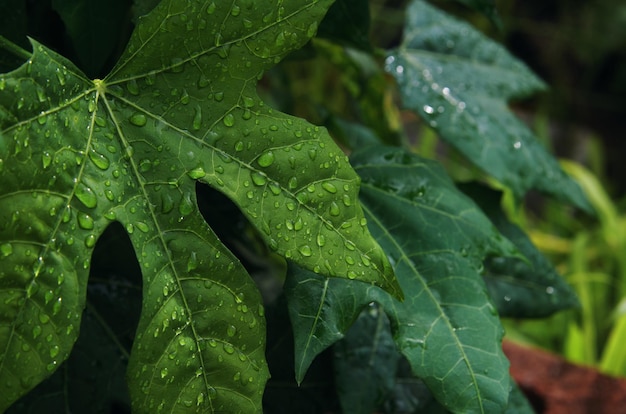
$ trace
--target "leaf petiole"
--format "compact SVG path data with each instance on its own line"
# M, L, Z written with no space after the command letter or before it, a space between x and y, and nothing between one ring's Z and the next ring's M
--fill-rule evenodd
M31 58L32 54L19 46L8 39L1 35L0 36L0 49L3 49L7 51L20 58L27 60Z

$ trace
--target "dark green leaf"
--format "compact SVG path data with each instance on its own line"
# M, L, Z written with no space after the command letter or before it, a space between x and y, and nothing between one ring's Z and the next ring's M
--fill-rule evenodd
M232 199L263 235L272 249L312 270L339 277L359 279L384 286L402 296L383 252L369 234L357 199L358 179L341 150L335 146L326 131L267 107L257 96L255 84L264 71L313 36L330 1L262 4L249 1L238 4L171 0L160 3L150 14L141 19L121 60L105 80L90 80L69 61L33 40L33 57L15 72L0 76L0 180L4 183L0 197L0 304L0 381L5 388L0 396L0 411L56 369L67 357L75 341L84 304L90 257L96 241L111 222L120 222L129 235L143 274L143 308L129 364L128 380L134 411L256 412L261 410L261 397L268 374L264 358L265 328L259 293L242 266L212 232L196 208L195 180L209 184ZM351 266L356 261L367 261L370 266Z
M27 31L27 21L26 0L3 0L0 4L0 35L23 48L28 48ZM0 72L11 70L18 67L23 63L23 59L8 51L0 46Z
M372 49L369 38L370 18L369 0L336 0L321 23L319 29L319 36L333 40L345 45L368 51Z
M517 254L517 250L503 237L470 199L457 190L440 166L401 149L377 146L371 146L352 155L352 161L362 180L361 201L364 207L370 230L390 257L406 298L404 302L398 302L380 290L361 283L345 283L337 279L326 279L309 273L291 272L286 287L296 342L296 372L301 376L312 358L323 349L341 338L362 307L371 301L380 303L390 319L396 344L410 363L414 373L425 382L439 401L452 411L475 412L490 412L502 410L506 407L509 386L508 363L501 350L502 329L478 271L483 257L489 254L508 256Z
M482 13L490 19L493 23L499 27L501 27L501 22L498 15L495 3L495 0L456 0L457 2L462 3Z
M513 57L501 46L490 40L470 26L447 15L419 0L414 0L408 9L404 41L399 49L391 52L387 59L387 70L393 74L399 85L404 105L420 114L447 141L455 147L473 163L512 189L519 199L532 187L589 211L593 211L579 186L561 170L557 162L542 146L530 131L507 107L506 101L544 88L543 83L522 63Z
M387 317L377 304L372 304L359 314L358 318L348 331L344 339L335 344L333 348L334 354L334 364L337 391L343 412L370 414L386 399L395 386L395 378L400 355L391 336L389 321Z
M496 226L501 233L514 243L528 261L523 261L515 258L497 257L488 258L485 262L485 270L483 275L491 297L502 317L509 317L528 318L545 317L562 310L578 306L578 300L575 292L557 272L549 261L537 250L528 237L520 228L508 221L500 208L501 193L477 184L465 184L459 188L474 199Z
M78 63L86 74L93 76L101 75L104 65L111 59L114 52L118 50L121 40L125 40L123 35L130 22L130 0L52 0L52 7L59 14L65 25L66 31L77 54Z

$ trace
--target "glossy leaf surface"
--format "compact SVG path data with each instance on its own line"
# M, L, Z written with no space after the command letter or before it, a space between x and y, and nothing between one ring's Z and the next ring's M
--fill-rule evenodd
M519 199L530 189L536 189L573 204L588 211L592 211L579 186L561 170L557 162L543 147L532 133L507 107L507 100L523 97L546 86L522 63L509 54L505 49L470 26L442 12L420 0L414 0L408 8L403 42L399 49L392 51L387 58L387 69L397 80L404 105L419 114L448 142L466 156L468 160L512 189Z
M264 71L312 37L330 1L270 3L243 2L239 4L187 1L164 1L140 21L126 50L112 72L104 80L89 80L74 64L34 41L32 58L17 70L0 77L0 177L3 183L0 199L0 258L1 262L0 382L7 385L0 398L3 409L54 370L68 355L75 341L85 300L86 281L93 247L105 228L114 221L121 223L130 237L143 274L143 308L129 364L128 380L134 410L172 412L260 411L260 398L268 375L264 357L265 324L258 291L239 262L214 235L196 208L195 180L207 183L232 199L277 252L314 271L338 277L363 280L383 286L400 295L386 256L369 234L357 201L358 177L324 130L268 108L256 95L255 84ZM370 265L357 267L349 263L359 260Z
M398 302L382 291L365 284L348 284L336 279L327 279L302 271L292 273L286 287L290 303L290 313L296 334L296 369L300 379L313 357L340 338L364 306L371 302L379 302L390 319L396 345L409 361L414 374L423 379L438 400L450 410L458 412L494 412L506 408L509 389L508 363L501 350L502 329L479 272L484 255L517 256L516 248L503 237L473 202L456 188L440 166L401 149L377 146L372 146L353 154L351 160L362 179L361 201L364 206L370 230L389 255L405 295L405 302Z

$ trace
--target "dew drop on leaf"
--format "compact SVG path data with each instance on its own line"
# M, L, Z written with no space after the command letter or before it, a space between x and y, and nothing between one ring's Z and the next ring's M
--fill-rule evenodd
M97 198L95 194L91 188L86 186L81 183L76 189L75 195L83 205L89 208L94 208L97 204Z
M96 240L96 238L92 233L85 238L85 246L89 248L91 248L95 246Z
M262 167L268 167L274 163L275 157L272 151L267 151L262 154L258 159L258 164Z
M266 184L267 180L265 175L259 172L256 172L251 175L251 176L253 183L258 186L261 186Z
M310 257L312 255L312 251L309 245L304 245L299 248L299 252L304 256L306 257Z
M145 125L146 125L147 121L145 114L141 113L135 113L129 118L130 123L136 126L141 127Z
M13 252L13 248L12 244L8 243L4 243L0 245L0 254L4 257L10 256Z
M94 151L90 151L89 153L89 157L91 160L99 169L104 170L108 169L110 163L109 159L105 156Z
M92 217L84 213L79 213L77 216L78 223L80 228L87 230L90 230L94 228L94 221Z
M332 194L335 194L337 191L337 189L334 184L326 181L322 183L322 188L328 192Z
M225 115L223 119L223 123L228 127L232 127L234 124L234 117L232 113L229 113Z

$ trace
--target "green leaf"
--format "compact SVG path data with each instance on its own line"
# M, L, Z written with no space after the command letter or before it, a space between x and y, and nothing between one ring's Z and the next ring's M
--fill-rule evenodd
M501 23L494 0L456 0L457 2L462 3L482 13L490 19L496 26L501 27Z
M129 235L143 274L143 307L129 364L128 382L135 411L258 412L268 373L264 358L265 326L259 292L239 262L217 238L196 209L195 180L209 184L232 199L277 252L316 272L378 284L401 296L386 256L369 234L357 199L358 179L341 150L335 146L325 130L267 107L257 96L255 84L264 71L312 37L330 1L263 4L248 1L237 4L165 0L140 21L121 60L104 80L89 80L72 63L33 40L33 57L16 71L0 76L0 176L3 186L0 201L0 304L0 383L7 386L0 399L1 410L51 373L68 355L77 336L93 246L107 226L117 220ZM349 263L358 260L370 265L356 267Z
M0 3L0 36L5 38L23 47L28 45L27 34L27 26L28 22L27 18L26 1L22 0L5 0ZM11 70L21 65L23 62L19 57L0 47L0 71L4 71Z
M509 222L500 208L501 193L477 184L465 184L459 188L477 203L496 226L501 233L514 243L528 261L523 261L515 258L499 257L488 258L485 262L485 270L483 275L491 297L501 316L505 317L528 318L546 317L558 311L579 306L578 300L575 292L557 272L551 263L541 254L528 237L519 227Z
M556 160L550 155L529 130L507 107L506 100L522 97L534 91L543 89L544 85L525 65L513 57L501 46L490 40L467 24L459 21L419 0L414 0L408 9L404 40L400 48L390 52L385 66L398 82L404 105L420 114L446 140L476 165L513 190L519 199L531 188L550 194L590 212L591 208L579 186L561 170Z
M368 51L372 49L369 38L370 22L370 9L368 0L337 0L330 8L326 16L320 24L318 36L330 39L345 45Z
M338 396L342 406L343 412L370 414L374 412L388 396L395 386L395 378L400 355L396 348L391 335L389 321L378 305L372 304L362 312L346 334L345 338L334 345L334 360L335 378Z
M122 38L130 22L129 16L130 6L127 0L110 0L105 2L98 0L52 0L52 7L59 15L65 25L66 31L78 58L77 64L82 68L85 73L91 76L97 76L101 74L105 64L112 59L114 52L118 51L120 40L127 40Z
M396 344L410 363L414 374L423 379L436 397L448 410L466 412L496 412L506 408L509 387L508 364L500 345L503 332L478 270L485 255L518 255L513 245L499 234L497 230L470 199L458 191L439 165L397 148L371 146L353 154L351 159L362 180L361 201L364 207L370 230L389 256L406 297L405 302L398 302L380 290L362 283L345 283L338 279L328 279L305 272L290 272L285 288L289 300L290 314L295 333L296 373L300 378L315 355L342 337L363 306L371 302L380 303L390 319Z

